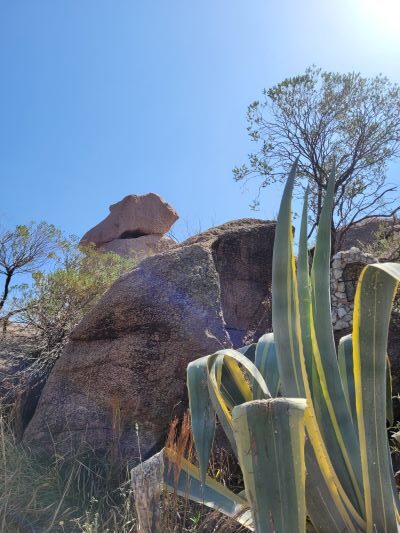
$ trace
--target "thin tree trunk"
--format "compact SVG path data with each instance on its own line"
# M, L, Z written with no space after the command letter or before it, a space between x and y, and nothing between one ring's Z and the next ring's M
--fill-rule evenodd
M3 293L2 297L0 301L0 310L3 308L9 293L9 288L11 280L13 275L13 271L8 271L7 274L4 287Z

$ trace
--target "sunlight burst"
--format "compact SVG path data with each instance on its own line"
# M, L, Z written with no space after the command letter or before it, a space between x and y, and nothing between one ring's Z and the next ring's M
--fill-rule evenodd
M383 32L398 32L400 23L400 0L364 0L362 3L363 8L370 21L377 30Z

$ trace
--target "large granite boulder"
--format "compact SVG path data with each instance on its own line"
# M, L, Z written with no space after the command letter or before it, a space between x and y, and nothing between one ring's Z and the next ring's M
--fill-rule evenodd
M128 256L133 253L139 256L160 252L172 247L177 243L165 235L179 217L174 208L158 195L154 193L143 195L128 195L118 202L110 206L110 214L102 221L86 233L81 240L81 244L93 244L100 249L107 251L112 251L121 255Z
M34 416L24 434L24 440L36 449L64 454L82 448L88 448L98 453L110 451L133 460L150 456L162 446L170 422L175 414L180 415L186 407L186 367L191 360L225 347L238 346L257 338L271 327L271 272L275 222L245 219L220 226L190 239L175 249L145 259L135 269L118 280L73 332L71 339L53 370L43 392Z

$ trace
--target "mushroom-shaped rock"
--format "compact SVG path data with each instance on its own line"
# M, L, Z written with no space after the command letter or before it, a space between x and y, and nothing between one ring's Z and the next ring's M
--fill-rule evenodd
M161 197L153 192L145 195L128 195L120 201L110 206L110 214L102 221L86 233L81 240L82 244L94 243L95 245L100 246L118 239L131 239L148 235L164 235L179 217L174 208L170 205Z

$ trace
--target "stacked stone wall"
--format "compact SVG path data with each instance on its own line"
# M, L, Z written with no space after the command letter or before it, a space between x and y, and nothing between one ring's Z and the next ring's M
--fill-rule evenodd
M348 250L339 252L333 256L331 275L331 291L332 319L334 330L344 330L352 327L352 319L354 304L354 298L357 282L360 274L362 270L366 265L379 262L376 258L369 254L363 252L355 246Z

